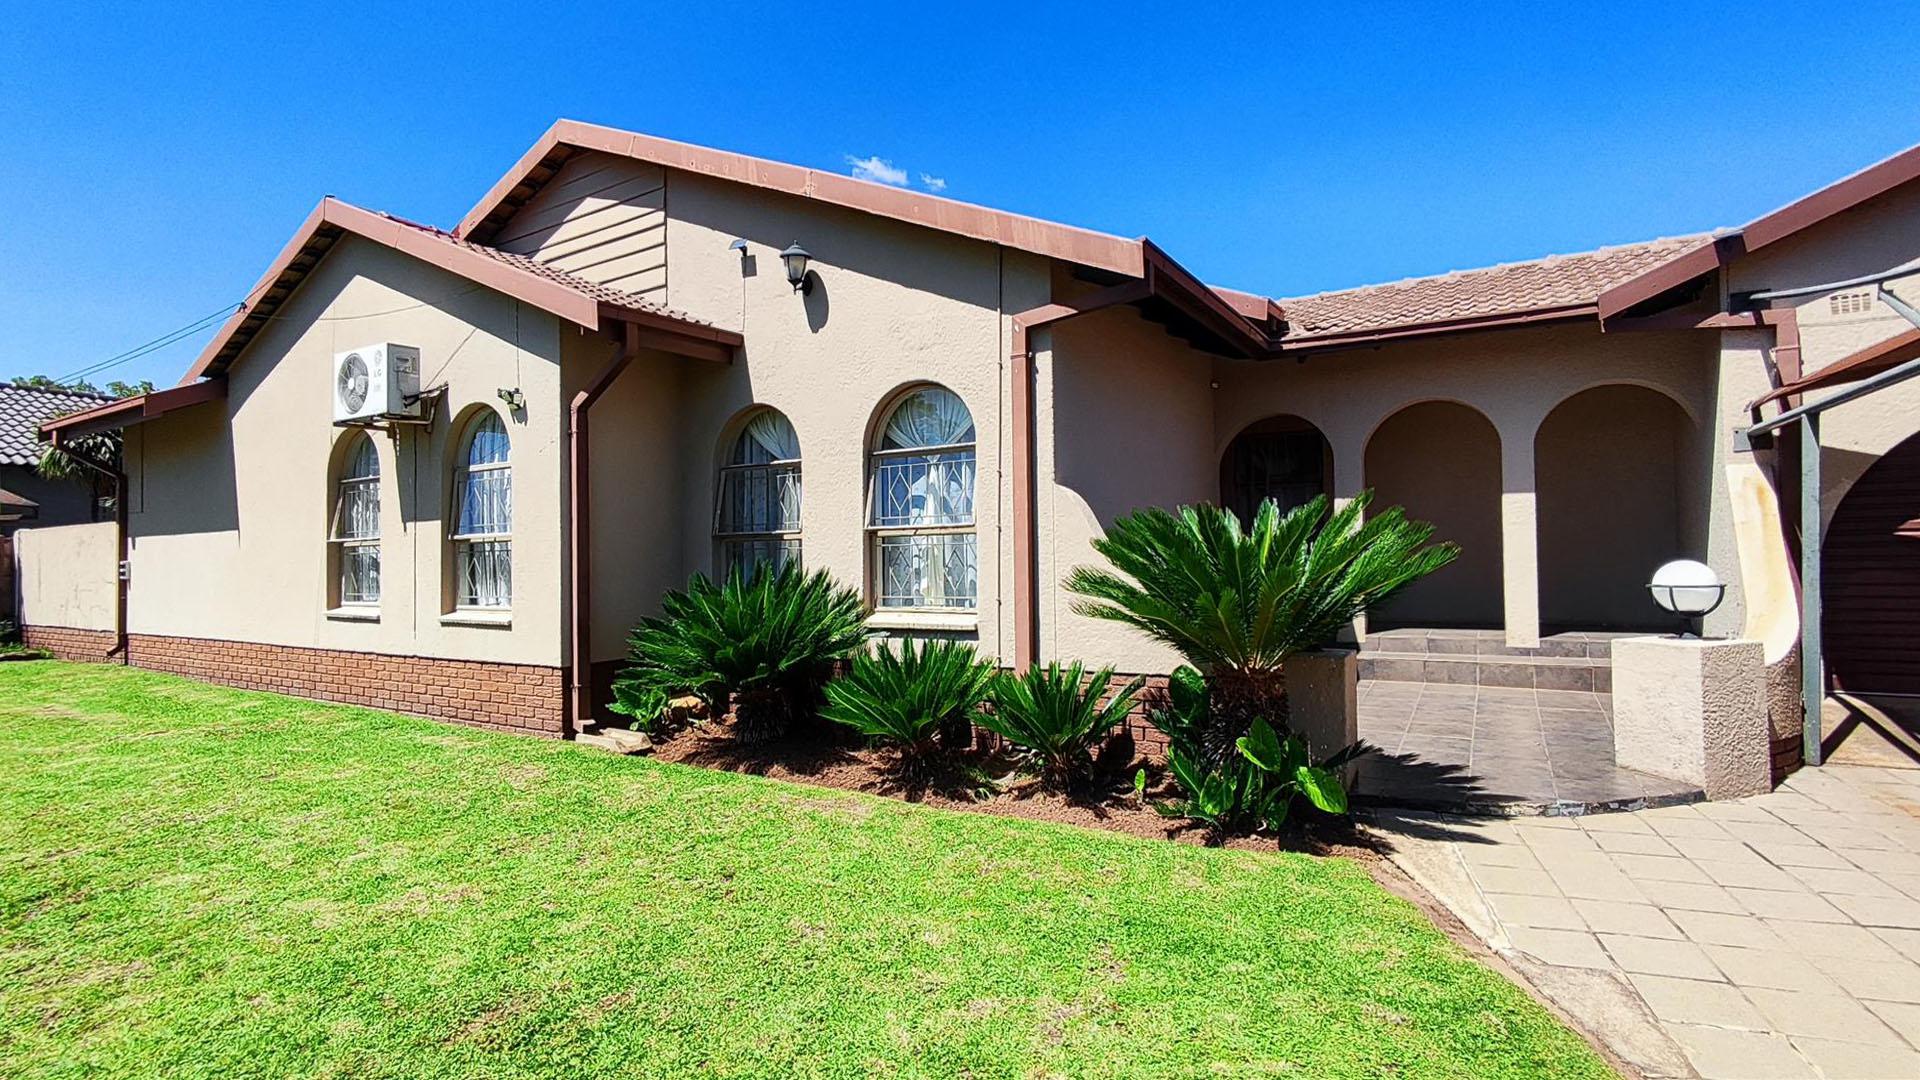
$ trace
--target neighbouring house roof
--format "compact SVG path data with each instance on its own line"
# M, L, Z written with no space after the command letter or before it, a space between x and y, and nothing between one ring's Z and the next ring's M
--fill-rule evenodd
M38 517L38 503L0 487L0 522L26 520Z
M0 465L35 465L43 452L39 431L42 424L57 417L86 410L116 399L103 395L6 385L0 385Z
M1839 214L1920 178L1920 146L1914 146L1846 177L1739 227L1699 239L1695 244L1666 261L1608 288L1599 299L1599 316L1605 321L1683 284L1714 271L1740 257L1796 235Z
M1321 344L1471 328L1517 322L1593 315L1599 295L1609 288L1700 244L1705 236L1681 236L1419 278L1279 300L1291 328L1284 343Z
M46 421L40 425L40 433L49 438L72 438L98 431L124 428L180 409L225 397L227 384L223 375L212 378L112 401Z
M526 258L462 239L432 227L363 209L327 196L316 207L248 294L248 300L217 332L181 383L222 375L338 240L350 234L399 251L590 329L597 329L605 319L637 323L652 335L647 342L656 348L683 349L693 355L725 357L743 341L740 335L661 306L641 296L594 283Z
M570 158L584 152L597 151L835 205L1136 278L1144 276L1145 252L1141 241L1006 212L847 176L562 118L556 122L462 220L457 235L484 243L549 181Z

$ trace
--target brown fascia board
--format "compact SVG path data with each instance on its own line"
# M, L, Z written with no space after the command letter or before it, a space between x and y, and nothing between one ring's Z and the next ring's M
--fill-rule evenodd
M738 333L678 319L666 313L640 311L606 304L567 285L489 257L423 228L328 197L323 198L248 294L250 301L225 322L182 381L182 386L224 371L252 339L248 324L262 322L297 285L312 264L300 265L309 248L343 233L354 234L531 305L580 326L597 330L604 317L641 322L652 330L682 337L693 351L705 357L708 346L731 347L742 343Z
M1273 340L1263 326L1255 327L1241 308L1201 281L1150 240L1143 237L1138 241L1144 254L1146 276L1153 294L1168 301L1246 358L1262 358L1273 353Z
M1745 250L1751 252L1781 240L1920 177L1920 144L1889 157L1751 222L1741 230L1745 240Z
M822 171L566 119L557 121L468 213L454 233L481 244L544 184L541 172L552 173L573 151L597 151L821 202L1131 277L1144 276L1144 254L1138 241Z
M213 378L123 399L50 420L39 427L41 438L63 437L72 438L100 431L125 428L180 409L226 397L227 384L224 378Z
M1777 243L1920 177L1920 146L1914 146L1846 177L1669 260L1601 294L1599 313L1603 323L1636 305L1726 265L1741 256Z

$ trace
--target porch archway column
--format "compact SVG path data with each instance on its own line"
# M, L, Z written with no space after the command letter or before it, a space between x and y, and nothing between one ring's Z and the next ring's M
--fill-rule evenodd
M1331 447L1333 484L1330 494L1331 508L1335 512L1347 507L1366 487L1364 466L1366 441L1366 429L1353 430L1350 425L1324 427L1323 431ZM1362 612L1353 619L1349 629L1355 644L1365 644L1367 623L1366 613Z
M1503 618L1506 645L1516 647L1538 647L1540 639L1537 518L1534 440L1536 424L1505 419L1500 424L1502 475L1501 514Z

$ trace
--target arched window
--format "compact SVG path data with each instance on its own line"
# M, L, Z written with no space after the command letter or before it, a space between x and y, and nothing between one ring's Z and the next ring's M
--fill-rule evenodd
M497 413L485 409L471 424L460 448L453 479L453 503L455 510L451 531L455 566L455 606L477 608L505 608L511 606L512 590L511 540L512 524L512 484L509 437Z
M380 598L380 515L379 460L373 440L362 431L347 436L351 441L342 456L336 490L331 540L337 575L337 602L341 604L377 604Z
M958 396L941 386L920 387L899 400L888 414L871 455L869 528L876 608L893 609L973 610L977 605L978 563L974 505L976 465L976 434L971 415Z
M764 563L778 569L801 558L801 522L802 480L799 442L790 421L778 411L767 408L752 415L734 441L720 469L714 530L720 574L726 575L736 568L749 571Z

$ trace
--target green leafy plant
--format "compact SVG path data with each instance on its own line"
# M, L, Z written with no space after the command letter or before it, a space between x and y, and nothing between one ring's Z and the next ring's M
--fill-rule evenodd
M896 747L910 770L918 770L939 747L941 732L965 725L989 694L995 670L991 662L981 659L973 645L940 639L918 645L909 638L894 648L884 645L854 659L849 672L826 686L825 718Z
M1052 790L1065 790L1091 772L1094 750L1127 717L1145 680L1137 677L1108 697L1115 672L1108 666L1088 676L1082 663L1076 661L1064 669L1056 662L1015 675L1004 673L995 678L992 693L993 710L979 719L980 726L998 734L1028 751L1039 767L1044 785Z
M840 585L825 570L809 574L791 563L778 571L744 575L737 569L721 584L696 573L684 591L671 591L662 598L662 615L643 620L630 637L629 663L614 686L613 709L646 724L656 721L669 698L690 694L701 698L715 717L732 708L738 737L755 741L781 733L792 722L811 713L835 664L858 652L869 637L859 593Z
M1065 586L1082 598L1073 605L1079 614L1123 623L1177 650L1207 677L1214 695L1209 721L1226 729L1214 743L1227 746L1259 716L1285 727L1287 709L1283 668L1290 655L1327 644L1355 617L1458 557L1457 545L1428 543L1434 527L1407 519L1398 507L1366 516L1372 493L1364 492L1335 512L1324 495L1283 515L1274 501L1265 501L1246 528L1232 511L1206 505L1142 510L1118 519L1094 545L1112 568L1076 567Z
M1297 735L1281 736L1265 719L1255 718L1247 735L1237 740L1235 757L1211 765L1177 744L1169 749L1169 766L1183 792L1183 799L1154 807L1164 816L1189 819L1205 825L1211 842L1259 828L1277 830L1288 819L1294 799L1303 797L1318 810L1332 814L1346 814L1350 804L1340 772L1347 763L1372 749L1365 743L1355 743L1317 765L1310 762L1305 744Z

